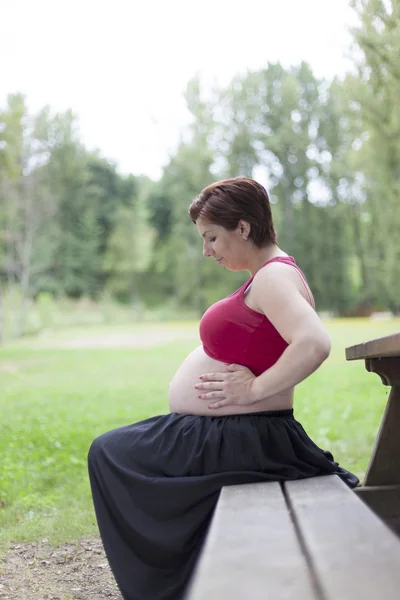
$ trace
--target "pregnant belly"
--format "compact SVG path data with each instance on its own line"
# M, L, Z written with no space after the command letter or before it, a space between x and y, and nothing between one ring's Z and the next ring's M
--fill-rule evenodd
M213 416L245 413L269 410L281 410L293 407L293 390L286 390L282 393L250 405L245 406L231 405L216 409L208 409L209 402L204 399L199 399L198 396L201 391L194 388L195 384L200 382L199 376L208 373L227 371L224 363L212 359L204 352L203 347L199 346L189 354L179 368L171 382L169 389L169 405L171 412L186 414Z

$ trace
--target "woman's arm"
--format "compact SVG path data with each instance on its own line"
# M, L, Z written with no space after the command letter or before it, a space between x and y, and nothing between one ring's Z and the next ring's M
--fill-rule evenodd
M274 263L261 270L254 279L252 285L253 298L259 308L267 317L289 345L275 364L255 379L252 385L255 402L269 397L298 384L316 370L328 356L330 351L330 339L317 314L302 294L300 290L302 285L297 274L290 266L279 263Z

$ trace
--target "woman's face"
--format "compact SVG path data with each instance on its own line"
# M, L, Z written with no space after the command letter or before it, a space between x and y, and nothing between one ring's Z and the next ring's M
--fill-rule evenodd
M195 223L199 233L203 240L203 256L214 258L220 264L233 271L247 269L243 262L244 256L245 244L248 245L244 238L247 235L240 223L235 231L227 231L224 227L204 221L200 216Z

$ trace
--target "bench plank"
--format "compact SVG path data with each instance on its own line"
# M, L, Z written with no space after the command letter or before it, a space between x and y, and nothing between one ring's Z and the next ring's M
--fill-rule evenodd
M318 600L306 561L302 553L280 484L275 482L231 486L223 488L203 550L189 591L188 600L278 600Z
M396 333L382 338L376 339L346 348L346 360L353 360L380 357L400 356L400 333Z
M380 597L389 600L398 600L400 587L400 540L337 476L328 476L284 483L286 492L307 551L311 558L325 600L375 600Z

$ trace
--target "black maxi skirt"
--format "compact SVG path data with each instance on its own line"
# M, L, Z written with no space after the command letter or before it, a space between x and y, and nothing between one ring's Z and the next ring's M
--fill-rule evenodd
M173 413L155 417L110 431L94 440L89 451L89 472L97 520L104 547L113 573L125 600L178 600L183 598L222 486L259 482L291 480L327 474L338 474L350 488L358 484L357 477L339 466L329 452L321 450L308 436L301 425L293 416L293 409L239 415L203 417Z

